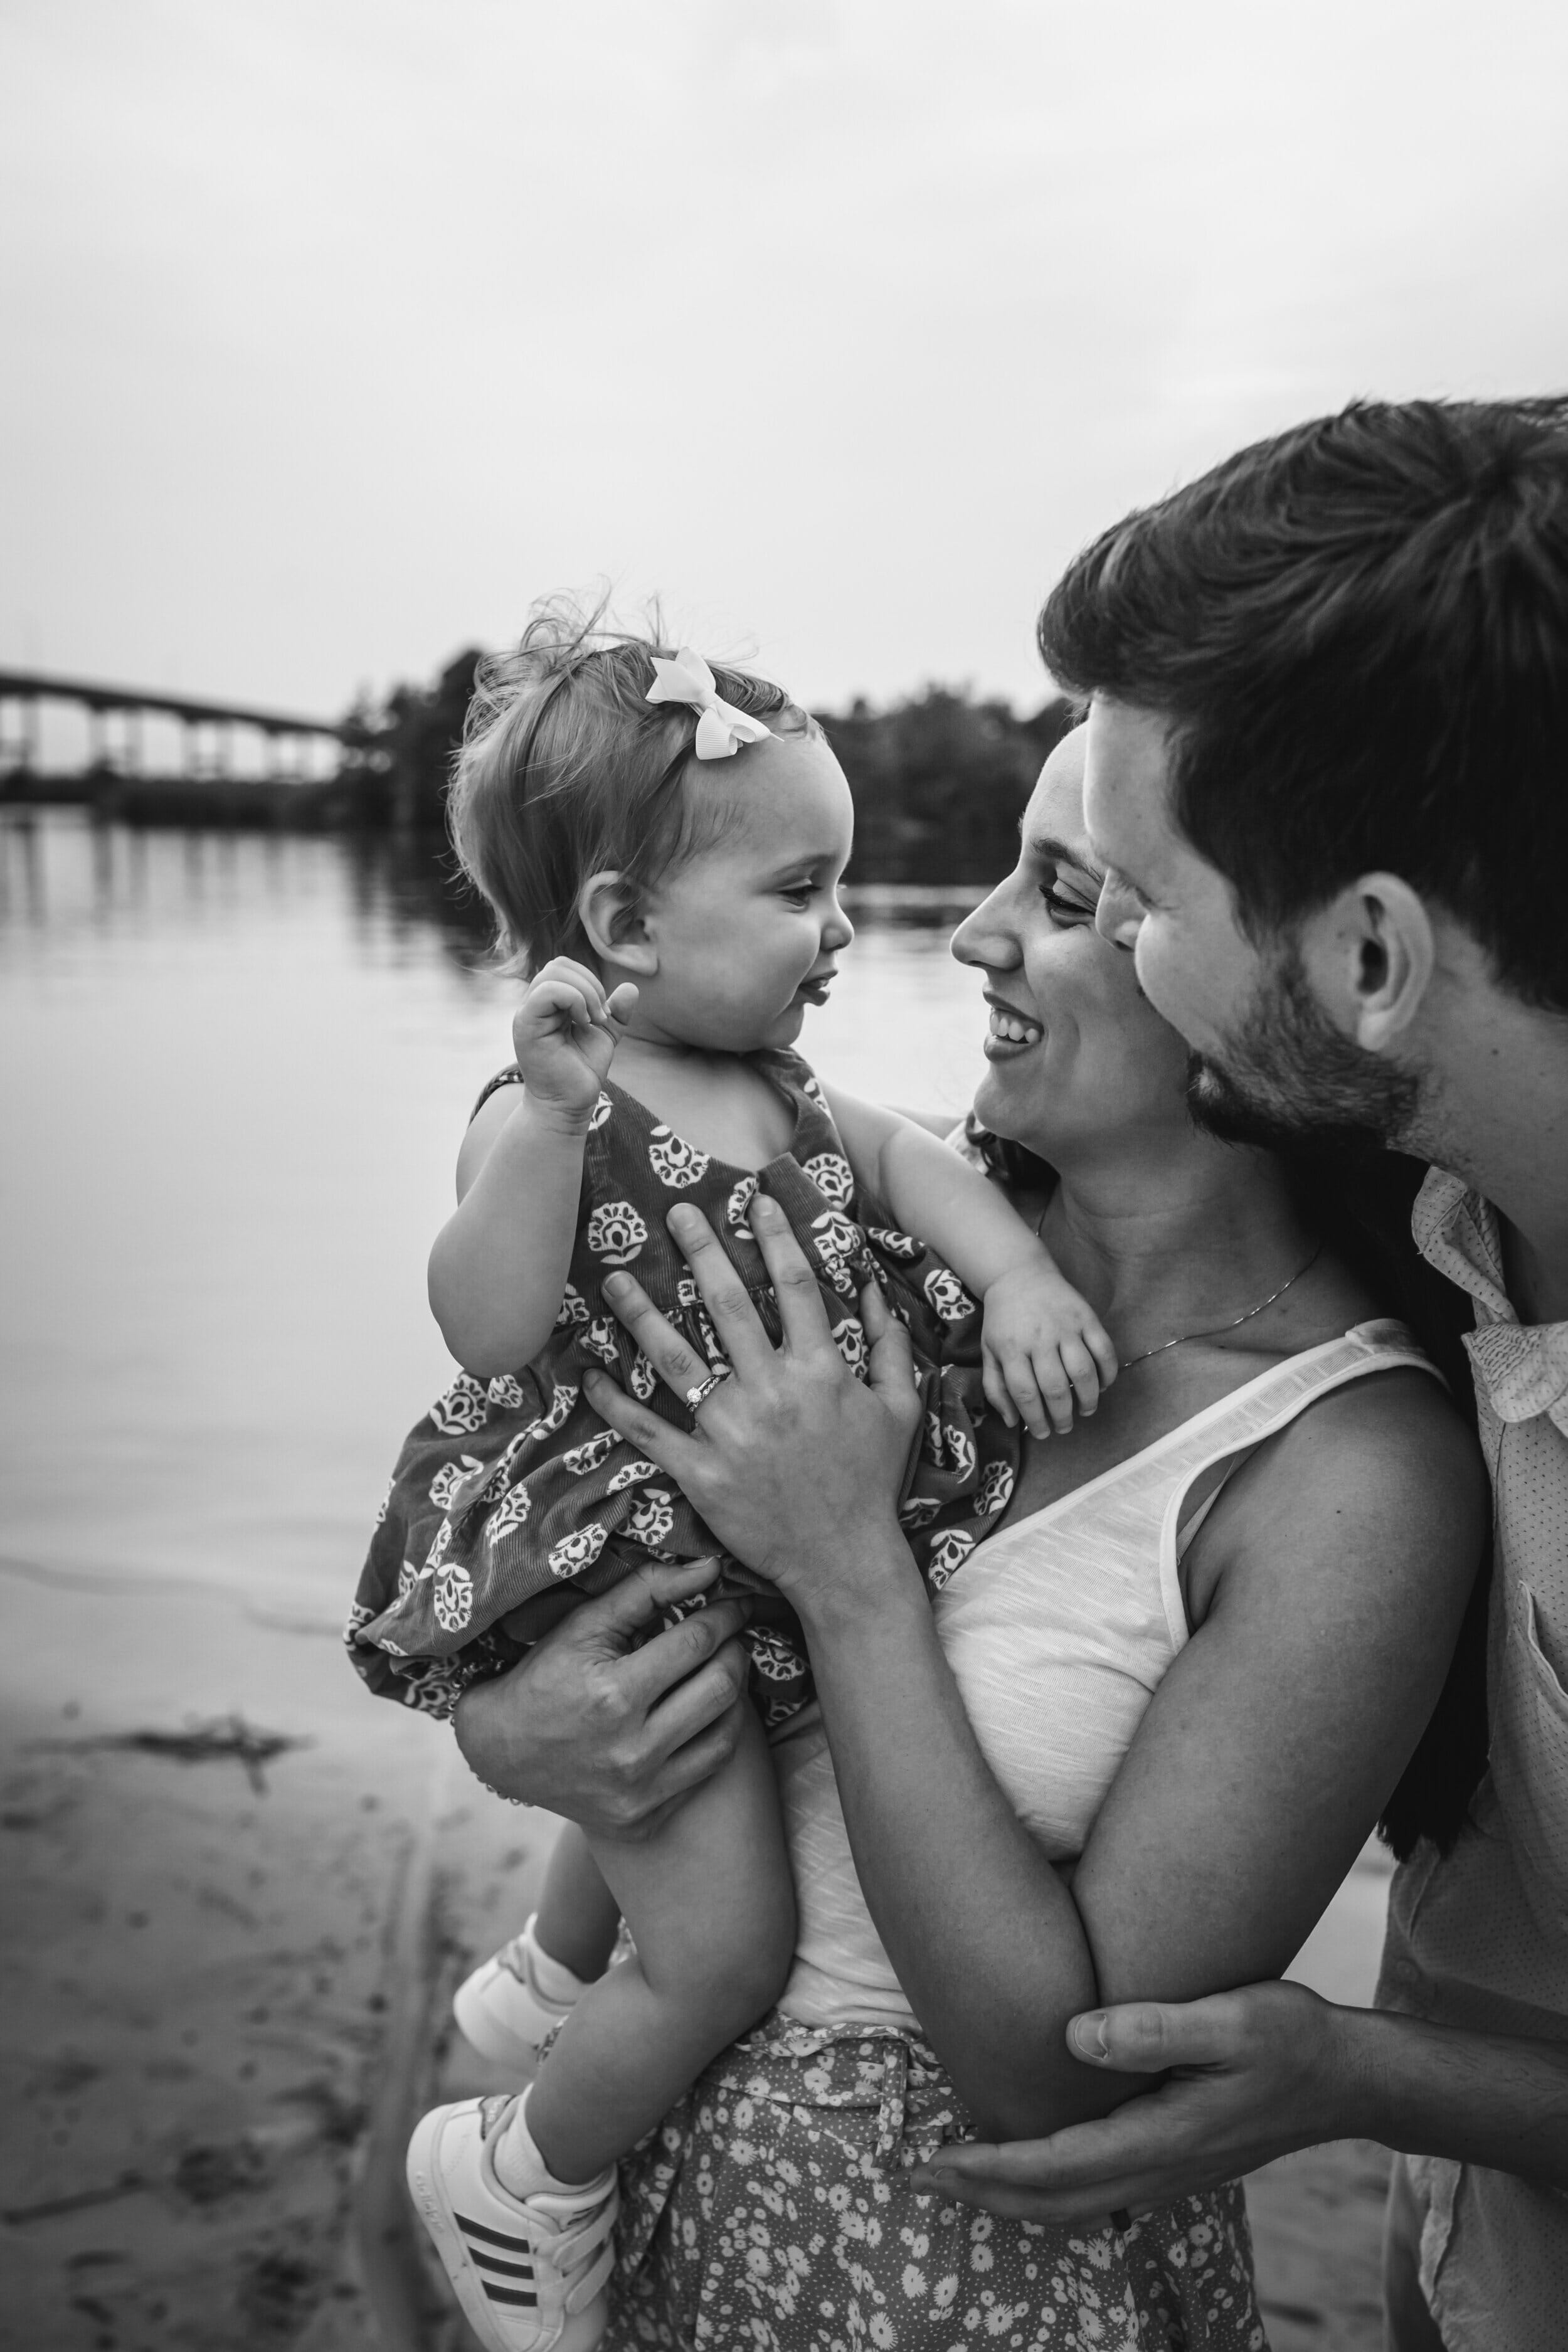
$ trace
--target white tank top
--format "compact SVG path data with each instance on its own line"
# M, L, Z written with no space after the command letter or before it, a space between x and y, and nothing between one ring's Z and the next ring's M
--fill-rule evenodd
M1183 1503L1203 1474L1247 1454L1328 1391L1375 1371L1406 1366L1436 1372L1400 1323L1365 1322L1266 1371L1100 1476L984 1540L932 1601L938 1635L980 1746L1000 1786L1047 1856L1057 1863L1079 1856L1155 1688L1189 1636L1179 1557L1218 1492L1218 1484L1189 1515ZM773 1748L797 1891L798 1947L781 2008L809 2025L916 2024L861 1895L821 1719L815 1710Z

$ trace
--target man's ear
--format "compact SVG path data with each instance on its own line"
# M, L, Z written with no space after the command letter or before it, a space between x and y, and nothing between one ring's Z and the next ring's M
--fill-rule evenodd
M575 909L583 930L599 961L649 978L658 972L658 958L640 907L639 894L620 871L605 869L589 877L579 890Z
M1311 919L1304 949L1313 988L1338 1027L1365 1051L1387 1053L1395 1049L1416 1019L1429 989L1436 963L1436 940L1430 915L1419 893L1401 877L1385 872L1361 876Z

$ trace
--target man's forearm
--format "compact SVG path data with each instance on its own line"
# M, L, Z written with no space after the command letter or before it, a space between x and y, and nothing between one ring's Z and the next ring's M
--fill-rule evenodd
M1347 2129L1407 2153L1440 2156L1525 2177L1568 2190L1568 2044L1474 2033L1431 2024L1387 2011L1342 2011L1338 2021Z

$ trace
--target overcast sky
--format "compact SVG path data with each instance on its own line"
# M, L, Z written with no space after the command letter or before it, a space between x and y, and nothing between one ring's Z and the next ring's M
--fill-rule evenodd
M0 660L334 714L359 688L429 676L459 646L514 635L532 595L608 574L628 602L656 588L708 652L742 651L817 705L963 679L1029 705L1044 691L1030 637L1034 609L1063 562L1096 528L1247 438L1359 394L1534 390L1568 385L1568 12L1560 0L7 0L0 24Z

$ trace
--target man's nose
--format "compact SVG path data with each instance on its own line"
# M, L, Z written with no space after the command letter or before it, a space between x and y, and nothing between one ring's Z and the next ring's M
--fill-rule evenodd
M1109 875L1103 882L1096 908L1095 928L1101 937L1116 947L1130 950L1133 948L1143 919L1143 911L1135 897L1114 875Z

